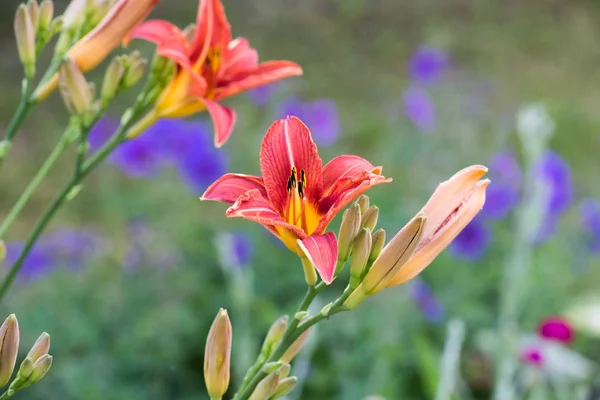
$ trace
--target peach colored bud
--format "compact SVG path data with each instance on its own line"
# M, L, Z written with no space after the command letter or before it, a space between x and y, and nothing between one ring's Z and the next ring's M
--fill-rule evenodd
M285 363L290 363L300 350L308 337L310 331L310 327L298 337L286 351L279 360Z
M349 285L353 288L357 287L361 282L368 263L369 257L371 252L372 240L371 234L369 228L362 228L356 237L353 244L353 253L350 265L350 280Z
M378 221L379 209L375 206L371 206L362 214L361 223L361 228L369 228L370 232L374 230L376 226Z
M18 52L21 62L25 69L25 73L28 78L32 78L35 74L36 48L35 29L30 12L30 10L26 5L22 4L18 7L14 22L14 28Z
M485 193L490 180L480 180L487 171L485 166L471 166L460 171L444 183L440 184L422 210L428 219L421 242L413 255L388 284L389 287L404 283L416 276L436 258L478 213L482 208L485 202Z
M280 398L290 393L295 387L298 381L297 377L290 377L288 378L280 379L277 386L275 391L270 399L275 399Z
M386 232L382 229L377 230L372 236L372 246L371 253L369 257L369 263L372 264L380 254L385 244L386 236Z
M54 15L54 5L52 0L43 0L40 4L39 11L38 32L43 33L49 28L52 22Z
M0 328L0 387L5 386L11 378L17 358L19 343L19 328L17 319L15 315L11 314L4 322Z
M338 261L345 262L349 257L352 250L352 244L360 229L361 223L361 209L359 204L355 203L344 212L338 236ZM336 271L337 274L340 271Z
M206 387L210 397L220 399L226 392L229 384L230 376L230 359L232 340L232 326L226 310L220 309L209 331L206 343L204 365L204 375Z
M261 380L256 387L249 398L249 400L269 400L274 394L280 379L279 370L271 373Z
M366 195L361 195L356 201L360 208L361 214L366 212L369 207L370 201L369 197Z
M91 109L94 96L93 90L73 60L68 59L61 65L59 74L60 78L60 90L66 105L70 112L77 115L83 115Z
M35 343L29 352L26 358L30 359L35 364L42 356L47 355L50 347L50 335L44 331L40 336Z
M288 326L289 318L286 314L280 317L272 324L267 333L261 349L261 354L268 358L278 345L283 337L286 330Z

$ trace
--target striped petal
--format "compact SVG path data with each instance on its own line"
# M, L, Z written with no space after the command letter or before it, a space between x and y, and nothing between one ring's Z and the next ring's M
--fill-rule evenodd
M211 200L224 202L233 205L239 196L250 190L257 189L264 198L266 198L266 191L264 187L263 179L260 177L249 175L228 173L224 175L208 187L208 188L202 196L200 200Z
M310 205L316 205L322 192L322 161L318 154L317 147L311 137L309 129L297 117L288 117L288 118L276 121L268 130L262 142L260 153L260 160L261 170L268 196L275 210L282 214L288 202L289 194L287 189L290 176L294 167L299 175L304 170L306 185L304 196Z
M333 280L338 254L337 240L335 234L331 232L329 232L323 235L313 235L307 238L298 241L298 249L303 252L318 272L321 278L326 284L330 284Z
M210 115L213 122L215 131L214 142L216 147L221 147L227 140L231 134L236 120L236 113L231 108L221 105L214 101L203 99L201 101L205 104L206 108Z

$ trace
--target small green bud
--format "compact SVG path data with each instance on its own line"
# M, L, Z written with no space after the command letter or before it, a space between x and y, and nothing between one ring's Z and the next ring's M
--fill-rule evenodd
M72 59L67 59L61 66L59 71L60 85L60 91L66 106L73 115L83 115L92 109L92 104L94 97L94 90L93 86L89 85L83 74L79 69L76 63Z
M9 390L16 391L24 389L36 383L42 379L50 369L53 361L53 356L44 353L34 364L30 358L26 358L22 363L16 378L11 384Z
M273 362L267 363L263 365L262 370L264 373L269 374L276 371L280 369L284 364L282 361L277 361Z
M123 80L123 87L128 88L133 86L141 80L145 74L148 67L148 61L144 59L137 60L128 67Z
M6 246L3 240L1 238L0 240L0 265L5 260L7 251L6 248Z
M15 365L18 352L19 342L19 328L17 319L15 315L11 314L4 322L0 328L0 387L5 386L11 378Z
M369 228L362 228L354 240L352 259L350 265L350 280L349 284L352 289L356 288L361 282L367 268L372 246L372 237Z
M100 93L100 97L103 103L106 104L112 100L115 96L120 88L122 81L126 71L123 61L122 57L115 57L110 63L107 68L105 73L103 82Z
M362 195L357 199L356 203L359 204L361 212L361 214L365 212L369 208L370 200L368 196L366 195Z
M328 317L329 315L329 313L333 304L332 303L328 303L321 309L320 314L324 316L324 317Z
M38 31L40 35L45 34L49 30L54 30L50 28L52 24L54 15L54 5L52 0L43 0L40 5L39 10L39 14Z
M249 400L267 400L271 398L275 392L280 378L279 372L273 372L268 375L260 381L251 395Z
M300 258L301 262L304 271L306 284L310 286L315 286L317 281L317 276L316 272L315 267L310 259L306 256L306 252L303 244L299 238L296 241L298 251L297 252Z
M361 227L364 228L369 228L370 231L373 231L377 224L379 211L377 206L370 206L362 215L362 223Z
M360 228L361 222L361 215L360 206L355 203L347 209L344 213L339 232L338 239L338 260L344 262L349 258L352 250L352 244ZM336 274L340 272L337 270Z
M296 313L295 312L294 319L300 321L309 315L309 312L307 311L300 311Z
M280 398L290 393L295 387L298 381L297 377L287 377L289 378L280 379L275 391L270 399L275 399Z
M27 378L32 374L33 370L34 364L33 360L29 358L25 358L21 364L18 372L18 376L22 381L26 381Z
M284 378L288 377L289 374L291 370L291 365L288 363L283 363L279 371L280 373L280 379L284 379Z
M83 185L79 184L75 186L71 188L71 189L65 198L67 201L71 201L72 200L82 191L83 187Z
M372 236L372 241L371 252L369 258L369 264L372 264L377 258L381 252L385 244L386 236L386 232L382 229L377 230Z
M267 333L261 349L261 354L265 355L268 358L274 350L279 344L288 326L289 318L286 314L280 317L272 324Z
M29 7L23 4L18 7L14 22L14 28L19 56L24 68L26 77L30 79L35 75L36 49L35 29Z

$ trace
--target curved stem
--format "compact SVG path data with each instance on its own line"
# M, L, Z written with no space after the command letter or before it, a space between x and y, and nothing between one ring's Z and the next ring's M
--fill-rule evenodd
M0 144L6 148L0 150L0 167L9 151L12 141L18 130L34 103L30 99L30 93L31 80L25 80L23 95L19 104L6 130L5 137L3 141Z
M68 127L67 129L52 152L33 178L0 225L0 237L3 237L6 232L11 225L27 203L39 185L47 175L51 169L70 144L68 138L71 127Z

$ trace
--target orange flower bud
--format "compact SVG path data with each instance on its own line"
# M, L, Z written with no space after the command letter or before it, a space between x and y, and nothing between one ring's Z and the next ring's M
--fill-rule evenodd
M206 387L211 398L222 398L228 388L230 377L230 357L232 341L232 326L226 310L220 309L210 329L207 339L205 351L204 368L204 375Z

